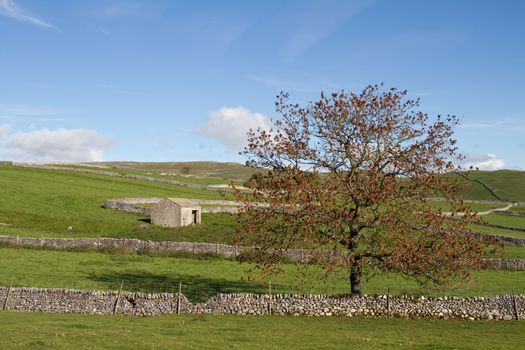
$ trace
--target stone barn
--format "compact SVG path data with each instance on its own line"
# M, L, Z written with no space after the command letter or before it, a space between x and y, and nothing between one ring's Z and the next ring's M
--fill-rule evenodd
M151 210L151 223L159 226L168 227L179 227L193 225L201 223L201 207L188 200L176 198L165 198L154 205Z

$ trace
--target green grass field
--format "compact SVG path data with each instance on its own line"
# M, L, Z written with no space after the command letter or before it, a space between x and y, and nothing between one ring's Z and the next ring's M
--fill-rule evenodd
M206 178L238 181L242 182L248 180L255 171L253 169L241 164L232 162L223 162L201 161L199 162L165 162L161 163L147 162L112 162L90 163L96 165L102 165L107 166L113 169L137 170L146 172L157 173L173 173L180 174L185 170L190 170L188 174Z
M166 171L158 171L160 170L153 171L122 167L114 167L102 168L94 166L69 164L50 164L53 166L57 167L81 169L87 169L91 170L112 172L124 175L130 174L151 177L155 178L173 180L188 183L203 185L227 185L232 181L237 185L242 185L244 181L235 180L231 180L223 178L216 178L208 177L175 175L177 173L170 173L170 175L160 175L162 174L166 174Z
M508 201L525 201L525 171L507 170L500 170L498 171L474 171L465 173L471 180L478 179L490 188L501 198ZM462 192L464 199L483 200L495 200L496 198L480 184L475 182L470 182L471 186Z
M525 206L523 205L518 205L510 208L511 211L520 212L525 212Z
M135 197L176 197L206 199L225 199L216 192L151 182L89 174L22 168L5 165L0 165L0 224L0 233L36 236L88 237L105 236L165 240L173 239L186 240L194 240L198 235L191 231L201 231L210 238L216 235L218 241L226 241L220 235L231 237L230 223L233 219L225 215L204 216L205 224L200 227L180 231L158 228L149 224L147 218L135 215L102 208L104 201L110 198ZM66 230L70 225L74 229L70 231ZM218 228L224 225L224 230Z
M168 315L150 318L68 314L52 314L0 312L0 322L2 326L2 336L0 340L0 348L7 349L172 349L362 349L488 349L520 349L525 331L525 322L511 321L492 322L486 321L379 319L363 318L269 316Z
M0 226L0 235L27 237L60 237L64 238L87 237L98 237L131 238L146 240L163 241L206 242L232 244L237 224L237 220L235 216L230 214L202 214L203 223L199 225L176 228L167 228L151 225L148 218L132 214L119 212L109 209L105 209L119 216L128 216L125 220L130 220L129 226L123 225L127 222L120 222L119 225L109 226L105 229L93 230L81 230L76 225L72 231L62 230L45 229L37 228L44 226L44 222L30 227L26 226L22 223L22 227L4 226Z
M232 260L161 257L142 255L124 255L93 252L74 252L28 249L0 248L0 284L5 285L13 284L18 286L55 287L102 290L118 290L120 283L124 280L124 289L131 291L158 292L177 291L179 281L183 283L183 292L193 301L203 301L220 292L228 293L237 292L266 293L268 286L265 279L248 280L248 271L253 265L240 263ZM413 281L394 274L382 275L363 282L363 292L369 294L385 294L389 290L393 294L430 295L486 295L509 294L514 287L517 293L525 293L525 271L497 271L485 270L474 273L473 281L456 285L447 289L439 288L430 289L421 287ZM323 283L319 283L321 275L313 268L303 280L295 265L289 263L285 268L286 274L272 277L272 290L276 293L337 294L347 294L348 284L346 274L333 275Z
M507 246L503 246L504 251L502 253L491 256L487 256L490 257L508 258L525 259L525 247L513 245L505 245Z
M3 335L0 339L0 349L50 348L57 349L86 348L99 349L236 348L345 349L349 348L390 349L509 349L518 348L523 342L525 322L499 322L349 318L269 317L174 315L151 318L86 315L0 312ZM231 243L237 224L236 217L228 214L203 214L203 225L174 229L168 229L152 226L146 217L102 208L105 199L124 197L174 197L212 199L223 199L220 193L152 182L90 174L21 168L0 164L0 234L40 237L119 237L160 240L197 241ZM267 293L268 278L249 279L249 270L255 266L216 257L176 257L129 254L125 252L61 251L0 247L0 285L107 290L117 290L123 281L125 290L151 292L176 292L179 282L183 282L183 292L192 302L201 302L218 293L244 292ZM385 294L484 296L525 292L525 271L484 271L475 272L471 281L447 287L428 288L395 274L380 275L363 280L363 292L369 294ZM245 180L252 170L235 163L227 166L221 163L104 163L112 168L105 170L161 177L160 172L180 172L184 166L190 166L192 174L208 177L203 179L173 176L176 180L209 184L225 183L224 179ZM286 264L284 275L271 277L273 293L345 294L349 291L346 273L333 275L320 283L322 275L314 267L302 280L295 264ZM525 258L525 247L507 246L498 257ZM473 225L476 231L522 237L522 233ZM472 203L471 208L476 211L487 210L499 205ZM513 193L517 199L522 188L498 190ZM486 220L511 220L492 214ZM479 189L470 193L473 197L486 195Z
M497 228L481 225L473 224L469 225L471 231L480 233L484 233L494 235L505 236L525 239L525 232L516 231Z
M504 203L499 204L479 203L465 203L470 207L471 211L477 212L481 212L486 211L497 208L502 208L506 206L508 204ZM432 203L433 207L433 208L438 209L438 208L445 212L450 211L451 211L451 208L449 203L442 201L435 201Z
M482 217L483 221L491 224L495 224L504 226L520 228L525 228L525 217L519 216L514 216L492 213Z

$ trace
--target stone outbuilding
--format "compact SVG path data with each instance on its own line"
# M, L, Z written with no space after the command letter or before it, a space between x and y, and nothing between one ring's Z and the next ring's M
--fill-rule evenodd
M159 226L168 227L179 227L193 225L201 223L201 207L189 200L177 198L165 198L154 205L151 210L151 223Z

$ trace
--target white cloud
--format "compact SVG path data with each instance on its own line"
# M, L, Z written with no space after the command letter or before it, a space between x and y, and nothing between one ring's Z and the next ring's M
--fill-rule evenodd
M12 0L0 0L0 14L18 20L18 21L30 23L38 26L50 28L55 28L52 24L41 19L28 13L22 9Z
M461 163L462 168L468 168L470 167L477 168L480 170L486 170L491 171L504 169L508 167L504 160L497 158L497 156L493 154L488 154L484 155L471 155L467 156Z
M272 124L269 118L260 113L255 113L244 107L223 107L216 111L210 112L209 118L205 123L198 126L194 129L196 133L207 136L220 142L229 148L235 151L240 151L247 145L247 132L251 129L255 129L260 128L268 130L272 128Z
M44 129L28 132L21 132L7 133L8 126L3 124L0 128L0 149L2 153L11 159L18 161L51 162L71 162L94 161L101 161L106 150L116 142L112 137L100 134L96 131L91 129L62 129L52 130Z

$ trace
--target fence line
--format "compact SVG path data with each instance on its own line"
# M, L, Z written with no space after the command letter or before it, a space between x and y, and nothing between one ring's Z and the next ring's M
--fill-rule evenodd
M188 253L198 255L213 254L229 258L236 258L244 254L248 254L257 248L216 243L163 241L149 241L134 239L100 238L44 238L0 236L0 242L21 247L39 247L59 250L80 249L96 250L111 249L122 249L134 253L162 253L166 252L177 253ZM345 256L345 252L322 251L305 249L274 250L274 251L290 261L306 263L320 259L341 258ZM525 260L508 258L485 258L481 260L482 268L489 269L516 270L525 270Z
M522 319L521 315L525 313L525 295L500 295L492 297L439 297L375 295L344 296L322 295L272 294L270 290L268 294L259 295L247 293L219 294L204 302L195 304L191 303L183 293L142 293L123 291L100 291L46 288L6 287L0 286L0 298L10 293L9 310L32 312L112 314L130 315L151 316L165 314L194 313L253 315L289 315L334 316L404 317L502 320Z

